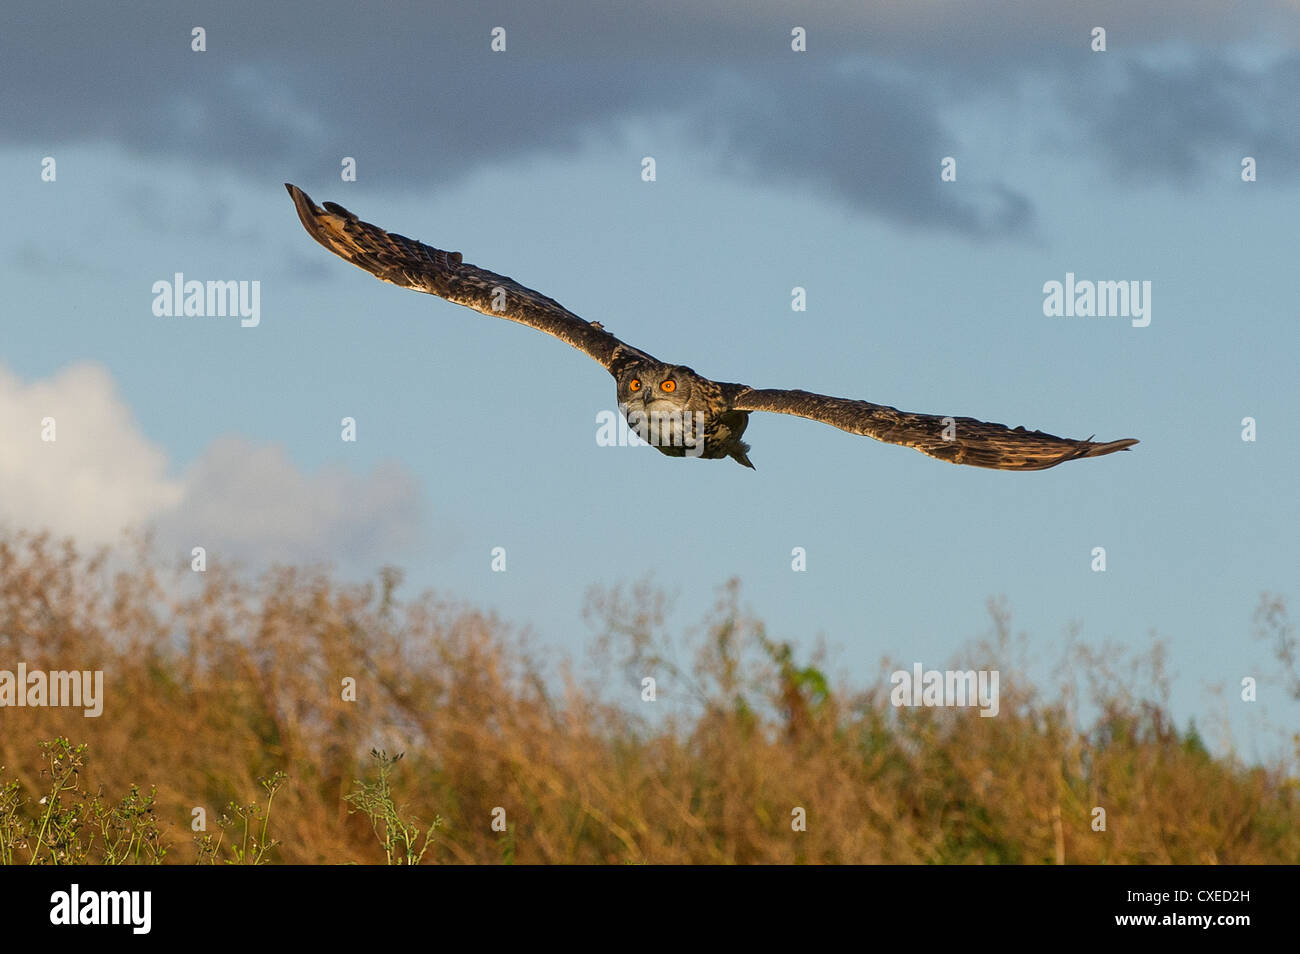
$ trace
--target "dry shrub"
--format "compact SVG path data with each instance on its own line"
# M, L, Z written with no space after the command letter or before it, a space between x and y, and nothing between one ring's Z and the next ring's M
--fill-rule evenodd
M1244 766L1234 756L1211 757L1194 733L1173 726L1163 702L1132 688L1165 685L1159 652L1138 660L1072 650L1067 669L1087 675L1094 720L1080 726L1077 693L1068 683L1044 699L1015 668L1006 612L994 604L994 635L960 667L1001 669L1001 714L983 719L972 709L895 709L885 679L864 692L830 684L817 658L805 664L738 608L738 585L726 585L691 646L675 647L664 637L665 596L645 585L590 596L598 674L579 678L568 665L548 663L498 619L433 597L399 601L400 574L388 569L371 585L340 585L319 569L281 567L251 579L226 571L162 573L141 544L134 555L85 554L41 535L0 536L0 669L105 671L104 716L86 719L78 708L0 709L0 766L28 794L42 790L38 742L61 736L89 744L88 782L111 794L157 786L156 812L172 845L167 862L196 860L190 812L201 805L212 821L228 803L250 804L262 793L258 782L281 770L290 776L276 797L270 861L293 863L383 862L385 856L366 817L348 812L360 776L374 777L371 748L406 753L387 781L401 816L436 825L424 861L478 863L1290 863L1300 856L1300 808L1288 765ZM640 677L655 675L663 705L640 702ZM1106 808L1106 832L1091 829L1095 806ZM807 831L792 831L792 810L806 811ZM355 702L343 699L344 679L356 680ZM491 826L497 808L505 809L506 831ZM1142 669L1144 682L1115 675Z

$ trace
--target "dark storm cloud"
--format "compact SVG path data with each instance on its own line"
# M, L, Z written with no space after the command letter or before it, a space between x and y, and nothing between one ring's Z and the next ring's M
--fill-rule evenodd
M1091 17L1106 16L1115 44L1152 43L1171 36L1158 7L1106 2L1084 13L1069 4L1011 3L988 11L936 0L923 16L908 5L875 11L860 3L830 3L806 9L766 0L728 7L682 0L626 6L600 2L365 5L333 0L302 6L239 1L208 6L155 3L60 8L8 5L0 45L6 90L0 108L0 142L28 144L44 152L70 142L109 140L138 155L220 166L266 181L337 173L340 156L355 156L368 182L406 186L451 182L484 163L539 151L563 155L591 135L616 137L628 117L681 119L713 147L719 166L784 189L797 184L850 207L899 222L980 234L1014 233L1032 220L1029 200L1000 182L946 189L937 175L939 158L957 149L937 110L972 85L987 90L1024 70L1066 71L1064 51L1082 51ZM1096 114L1097 137L1113 156L1138 159L1168 147L1178 157L1267 120L1228 120L1227 108L1244 104L1230 70L1181 79L1154 70L1105 102L1075 104ZM1195 2L1177 19L1178 38L1214 32L1215 5ZM1136 146L1131 129L1144 96L1163 103L1168 122L1142 126ZM791 22L808 25L809 53L789 52ZM1189 131L1198 107L1192 97L1211 103L1216 120ZM490 29L507 27L508 53L489 52ZM208 52L190 52L190 30L205 27ZM843 66L892 63L891 73Z
M728 168L762 181L805 186L825 196L900 222L946 228L969 234L1013 233L1029 225L1033 214L1027 198L1004 185L994 184L973 189L940 181L940 160L958 151L958 144L938 120L935 98L913 84L892 80L867 69L810 71L775 82L765 78L735 77L694 111L695 134L701 141L712 142Z
M440 13L433 4L372 7L334 1L304 7L302 18L276 4L235 3L195 10L149 5L73 10L24 8L0 35L6 90L0 105L0 140L50 149L67 142L111 141L137 154L215 163L263 178L309 167L335 172L341 155L356 156L369 179L409 184L453 179L483 162L535 150L564 151L578 146L581 134L636 112L666 111L692 101L710 66L687 42L672 54L630 56L625 45L639 35L661 40L674 32L605 11L558 24L530 6L502 13L460 4ZM508 23L509 53L491 54L489 30L498 23ZM196 24L206 29L207 52L191 52L190 31Z
M1300 55L1293 54L1265 67L1248 68L1234 65L1215 54L1202 54L1190 62L1157 67L1136 63L1124 65L1118 88L1106 97L1089 97L1093 108L1084 110L1085 102L1074 102L1075 115L1086 118L1091 140L1124 178L1185 179L1206 174L1211 163L1220 158L1234 162L1247 154L1256 158L1269 177L1295 178L1300 168L1294 158L1300 150L1300 125L1295 120L1296 104L1300 103ZM1235 176L1239 169L1229 168L1216 174Z

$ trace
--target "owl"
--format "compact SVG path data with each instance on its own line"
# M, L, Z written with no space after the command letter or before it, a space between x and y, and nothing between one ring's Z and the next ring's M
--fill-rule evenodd
M909 447L950 463L1004 470L1043 470L1071 460L1126 450L1139 442L1131 438L1105 442L1063 438L1022 427L1012 428L967 417L909 412L885 405L791 389L763 389L712 380L683 365L668 364L620 340L597 322L581 319L553 300L502 275L465 263L460 253L441 250L365 222L332 201L318 207L301 189L285 183L307 233L328 250L385 281L528 326L563 340L600 363L615 379L619 408L636 434L667 456L733 460L751 469L750 446L742 440L752 412L761 411L788 414L829 424L843 431Z

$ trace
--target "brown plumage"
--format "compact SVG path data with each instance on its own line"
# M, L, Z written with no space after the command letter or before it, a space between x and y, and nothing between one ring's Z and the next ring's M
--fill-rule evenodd
M794 390L753 389L745 385L712 381L685 366L665 364L605 331L602 324L583 320L549 298L508 278L463 262L461 254L437 249L362 221L346 209L327 201L322 209L297 187L286 184L304 227L313 238L335 254L390 283L437 296L487 314L509 319L559 338L597 360L616 379L620 409L640 432L648 418L664 422L654 446L670 456L730 457L752 468L742 437L751 411L767 411L803 417L885 442L905 445L952 463L1006 470L1042 470L1073 459L1109 454L1139 443L1134 438L1105 442L1078 440L962 417L905 412L888 406Z
M1139 443L1135 438L1102 443L1062 438L1047 433L980 421L972 418L933 415L901 411L895 408L863 401L830 397L799 390L748 390L738 396L733 405L736 410L780 412L819 421L841 429L882 441L912 447L930 456L958 464L1010 470L1042 470L1078 458L1104 455Z

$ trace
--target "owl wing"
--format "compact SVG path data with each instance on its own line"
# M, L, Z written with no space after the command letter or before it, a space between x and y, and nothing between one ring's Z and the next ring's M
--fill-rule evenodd
M321 209L300 189L286 182L301 221L309 234L325 248L385 281L442 298L492 316L509 319L554 336L589 355L615 375L620 358L631 356L649 357L604 330L600 324L581 319L551 299L506 277L463 262L461 253L441 250L359 220L353 213L330 201Z
M1073 459L1105 455L1139 443L1135 438L1102 443L1064 438L1019 427L1013 428L969 418L913 413L863 401L831 397L799 390L767 390L745 389L734 398L732 405L735 410L785 413L826 423L845 431L915 448L927 455L954 463L1003 470L1043 470Z

